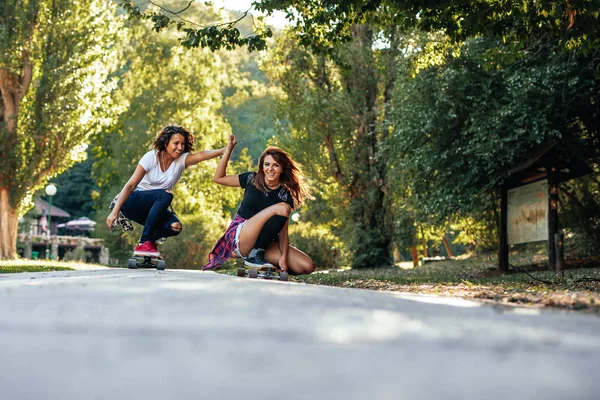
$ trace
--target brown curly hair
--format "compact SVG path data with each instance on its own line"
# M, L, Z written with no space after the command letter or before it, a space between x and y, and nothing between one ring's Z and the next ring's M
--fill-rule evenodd
M170 140L173 135L178 134L182 135L185 141L183 153L193 151L193 146L195 138L187 129L181 126L175 125L168 125L159 133L154 142L153 145L154 150L158 153L165 151L167 147Z

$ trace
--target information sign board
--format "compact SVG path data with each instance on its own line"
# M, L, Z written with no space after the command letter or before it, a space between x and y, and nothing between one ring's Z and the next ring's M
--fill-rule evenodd
M547 180L541 180L536 182L521 186L508 191L508 245L548 240L548 184Z

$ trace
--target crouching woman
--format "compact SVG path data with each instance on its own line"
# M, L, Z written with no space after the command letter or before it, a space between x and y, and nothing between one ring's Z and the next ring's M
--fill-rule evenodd
M231 154L236 144L236 137L231 134L228 144L215 172L214 181L224 186L239 187L245 190L243 199L235 217L224 234L218 241L209 255L209 261L202 270L218 267L231 257L243 258L245 266L260 267L266 265L274 265L292 274L309 274L315 270L315 265L309 256L289 244L288 227L288 220L292 209L302 204L305 198L312 199L307 185L302 177L300 169L289 154L277 147L272 146L267 148L260 157L257 171L246 172L238 175L227 175L226 170Z
M213 150L204 150L192 154L194 137L186 128L175 125L169 125L160 132L154 141L153 148L141 158L132 176L124 186L114 203L112 210L106 221L108 228L112 229L122 217L144 226L138 245L134 248L134 255L145 256L161 256L156 246L159 239L178 235L182 229L182 224L171 208L171 203L173 199L172 189L179 180L185 169L206 160L220 156L225 152L225 148Z

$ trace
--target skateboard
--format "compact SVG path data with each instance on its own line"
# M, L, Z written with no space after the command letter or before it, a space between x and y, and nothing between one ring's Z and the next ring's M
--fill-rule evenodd
M161 256L150 256L136 255L134 254L130 260L129 258L128 267L129 269L146 268L155 268L158 270L165 270L165 262Z
M277 279L281 281L288 281L288 273L280 270L279 268L271 265L271 266L252 267L248 267L248 277L252 279ZM237 268L237 276L242 277L246 277L246 268Z

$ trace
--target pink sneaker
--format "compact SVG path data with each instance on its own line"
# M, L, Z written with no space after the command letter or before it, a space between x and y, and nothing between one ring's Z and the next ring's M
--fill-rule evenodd
M134 255L145 256L160 257L160 252L157 250L155 242L147 241L135 247L134 251Z

